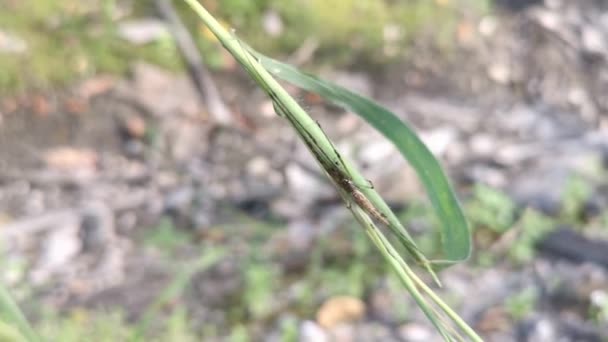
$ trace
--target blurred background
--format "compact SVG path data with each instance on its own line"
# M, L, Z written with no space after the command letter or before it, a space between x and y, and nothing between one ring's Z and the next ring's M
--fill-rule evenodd
M290 127L273 113L272 105L182 1L152 0L0 0L0 277L40 334L51 341L437 341L437 334L351 216ZM375 99L411 124L446 168L471 225L475 247L472 258L439 274L445 287L436 291L487 341L605 341L608 337L608 194L608 3L596 0L462 0L360 1L200 0L209 11L256 49ZM287 88L322 126L343 153L355 161L393 208L428 256L440 255L436 219L414 172L387 141L356 117L310 93Z

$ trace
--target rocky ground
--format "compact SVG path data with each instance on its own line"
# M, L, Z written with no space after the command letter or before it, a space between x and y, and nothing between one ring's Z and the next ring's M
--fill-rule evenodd
M290 323L302 341L318 341L331 336L339 341L424 341L437 339L429 323L385 270L373 270L379 258L349 220L336 194L288 126L273 114L272 106L245 76L235 71L213 75L221 95L233 114L232 126L217 124L186 76L177 76L149 64L137 63L128 79L100 75L60 91L2 98L0 109L0 233L4 242L4 277L34 320L40 317L39 306L54 307L65 313L76 308L125 311L128 322L140 321L158 302L157 315L168 315L176 308L185 306L196 330L211 336L226 336L241 321L254 339L279 340ZM546 1L542 4L503 9L495 14L461 21L454 48L444 52L421 38L408 62L379 72L337 71L321 75L374 98L412 124L444 165L470 214L475 231L476 251L471 261L441 273L444 288L439 291L472 326L489 341L600 341L608 337L608 262L601 251L608 247L608 181L608 104L604 95L608 86L608 6L600 1ZM313 95L291 90L320 122L342 152L356 161L394 208L409 210L425 198L414 174L386 141L355 117L323 102ZM406 221L417 237L428 237L433 222L426 216L413 216ZM181 290L159 302L164 290L180 278ZM354 282L340 285L349 296L339 296L327 283ZM479 183L501 191L478 190ZM521 242L532 233L532 245ZM203 254L209 263L196 263Z

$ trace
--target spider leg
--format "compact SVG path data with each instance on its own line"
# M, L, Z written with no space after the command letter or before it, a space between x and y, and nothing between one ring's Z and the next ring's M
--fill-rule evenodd
M373 184L370 180L366 179L367 183L368 184L361 184L361 182L357 182L355 181L346 164L340 153L337 150L334 144L330 141L329 141L334 153L337 157L338 161L333 162L338 168L339 166L338 162L341 164L343 169L348 173L348 177L350 178L354 185L360 188L373 189L374 189L374 185ZM317 124L321 130L325 135L327 135L317 120L316 122Z

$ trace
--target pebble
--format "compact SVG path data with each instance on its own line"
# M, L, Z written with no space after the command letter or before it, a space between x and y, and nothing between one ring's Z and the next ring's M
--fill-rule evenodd
M447 127L441 127L420 134L421 138L426 145L434 155L440 157L444 155L447 149L455 140L457 136L457 132L453 128Z
M358 298L347 296L338 296L329 299L323 303L317 312L316 318L318 323L323 327L330 329L335 327L343 323L356 321L362 319L366 311L366 305Z
M585 25L582 30L581 34L581 38L583 47L587 52L595 54L602 55L606 54L607 50L606 41L606 37L596 28L589 25Z
M264 13L262 20L262 24L264 31L272 37L278 37L282 34L284 30L284 26L283 21L278 12L273 10L269 10Z
M434 335L432 331L426 326L420 324L414 323L409 323L403 325L398 328L399 335L403 340L411 342L422 342L429 341L433 340Z
M298 200L305 203L313 202L321 196L327 195L331 195L331 188L329 183L325 183L319 178L314 176L309 172L304 171L298 164L292 163L286 167L285 171L288 183L291 191Z
M314 321L306 320L300 326L299 342L329 342L329 337L326 331L315 322Z
M496 17L492 16L484 16L480 21L478 27L479 32L484 36L489 37L493 35L496 31L499 25L499 23Z
M22 39L17 36L2 30L0 30L0 53L13 54L23 54L28 51L28 46L25 40Z
M99 157L96 151L89 149L81 149L69 147L57 147L45 151L43 158L48 167L56 170L63 171L85 170L89 172L94 172L97 167L99 161Z
M247 167L248 172L253 176L258 177L263 176L267 174L271 171L271 167L270 162L267 158L259 157L255 157L248 162Z
M487 70L487 73L490 78L497 83L502 85L506 85L511 79L511 73L512 75L511 68L505 63L494 62L496 63L490 65Z
M165 37L171 37L168 29L165 23L161 20L149 18L144 18L146 19L130 20L119 23L118 28L118 35L123 39L135 45L144 45L158 40Z
M480 156L488 156L493 154L497 150L496 138L488 134L482 133L473 135L469 140L469 143L471 152Z
M64 226L51 230L49 235L44 242L43 249L40 255L38 264L32 272L31 275L32 282L36 285L41 285L47 282L50 276L59 271L70 272L70 267L68 264L77 254L81 249L82 245L78 235L78 222L75 220L71 222L66 222Z
M394 154L395 154L396 150L392 143L388 141L383 139L370 142L362 146L361 150L358 154L359 160L363 163L368 165L372 165L378 163Z

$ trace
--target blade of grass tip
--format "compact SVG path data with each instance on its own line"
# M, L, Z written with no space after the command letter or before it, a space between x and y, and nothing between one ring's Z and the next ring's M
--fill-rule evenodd
M367 231L376 245L382 251L385 258L390 258L389 262L397 272L400 279L404 282L408 281L413 281L414 285L422 288L423 292L429 296L448 317L474 341L482 341L480 337L452 310L418 277L401 257L388 240L370 220L370 224ZM437 328L440 326L445 325L458 339L463 340L461 336L449 325L442 322L442 318L432 306L424 307L429 311L425 313ZM417 293L420 297L420 301L426 302L422 297L418 291ZM392 261L396 261L400 267L393 264ZM405 285L408 290L412 287ZM411 293L415 299L418 298ZM419 301L416 302L421 305ZM445 338L448 336L442 336Z
M444 340L449 341L451 338L445 328L443 323L439 320L434 310L426 301L416 287L410 276L403 268L401 264L395 256L398 255L395 251L391 251L392 247L387 241L379 230L369 221L366 232L384 257L395 271L409 293L428 319L430 320L433 325L440 334ZM365 221L362 217L361 219Z
M414 281L415 281L417 286L421 288L424 293L438 306L449 316L456 325L466 333L469 338L476 342L482 342L483 340L469 325L444 302L422 281L418 277L413 277ZM410 268L407 272L413 273Z
M414 278L418 277L412 272L406 272L410 269L390 243L370 218L365 211L357 206L351 206L350 209L357 220L365 230L370 239L395 271L407 290L423 312L446 341L452 340L445 330L444 323L441 322L433 308L429 306L425 299L420 293L412 280L412 273ZM340 194L345 200L346 193L340 189Z
M436 295L434 291L431 289L419 278L416 275L408 266L403 259L399 258L399 261L403 268L414 281L419 288L439 307L462 331L466 333L468 337L477 342L481 342L483 341L471 327L459 316L444 302L442 301L440 297Z
M450 341L455 340L464 341L463 337L458 333L450 323L446 323L445 320L452 317L439 313L439 309L443 310L443 307L435 307L434 305L430 305L420 292L417 292L427 306L427 313L425 310L425 314L430 319L436 328L441 327L440 333L445 340ZM420 283L424 283L411 269L405 262L386 238L376 233L380 244L382 244L393 261L400 265L404 273L404 274L399 277L409 279L417 289L416 285ZM421 304L417 302L419 306Z

